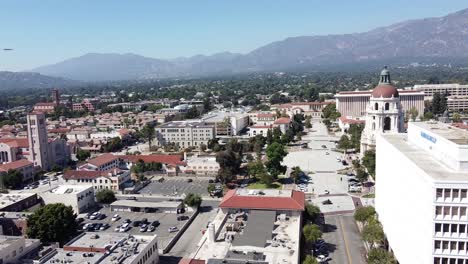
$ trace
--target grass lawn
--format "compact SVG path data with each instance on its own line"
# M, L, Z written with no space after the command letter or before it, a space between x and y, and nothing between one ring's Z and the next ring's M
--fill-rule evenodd
M370 193L365 195L361 196L364 198L375 198L375 194L374 193Z
M250 189L278 189L282 188L282 184L275 182L268 186L266 184L260 183L256 182L258 183L253 183L248 185L247 188Z

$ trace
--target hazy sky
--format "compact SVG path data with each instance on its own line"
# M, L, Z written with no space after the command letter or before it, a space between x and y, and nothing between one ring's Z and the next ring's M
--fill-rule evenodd
M200 54L211 54L224 51L245 53L273 41L295 36L359 32L405 20L444 15L468 7L468 0L307 0L301 1L287 0L190 0L182 1L130 0L126 1L112 0L7 0L0 2L0 49L14 47L14 51L7 52L0 50L0 70L24 70L93 52L134 53L155 58L170 58Z

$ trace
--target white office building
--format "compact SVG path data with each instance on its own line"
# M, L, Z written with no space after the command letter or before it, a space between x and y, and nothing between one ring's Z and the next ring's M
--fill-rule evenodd
M159 146L164 146L171 143L178 145L183 148L192 147L198 148L201 144L207 145L208 141L215 138L215 127L204 122L196 121L173 121L161 125L155 128L156 134L156 141Z
M417 264L468 263L468 131L453 127L448 124L432 122L409 122L408 134L378 134L377 138L376 185L376 193L375 204L377 213L387 238L389 247L393 252L400 264Z
M71 206L75 213L79 214L93 207L95 203L95 197L93 185L89 184L90 185L62 185L39 194L39 195L43 200L45 204L57 203L61 203L67 206Z

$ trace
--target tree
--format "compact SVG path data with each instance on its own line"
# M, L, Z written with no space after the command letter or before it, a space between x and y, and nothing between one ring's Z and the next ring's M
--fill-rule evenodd
M427 112L425 113L424 114L424 120L430 120L434 119L434 114L431 112Z
M307 255L302 263L303 264L318 264L318 261L313 256L309 255Z
M312 221L313 222L315 222L320 214L321 213L320 208L312 204L308 203L307 202L305 210L306 214L306 218Z
M266 140L266 144L271 145L273 142L273 135L271 129L268 129L267 131Z
M417 109L413 106L409 111L409 115L410 115L412 121L416 121L416 120L418 117L419 113Z
M334 104L328 104L327 106L322 109L322 112L323 118L328 119L335 121L337 119L341 116L341 112L340 114L336 109L336 105Z
M200 116L200 114L196 106L191 106L193 107L189 108L185 115L186 120L187 119L191 119L196 118Z
M28 217L27 222L28 229L27 233L28 237L39 239L43 243L59 242L62 245L75 235L77 230L78 225L76 221L76 217L71 206L66 206L63 204L60 203L56 204L48 204L43 207L38 209L33 214Z
M456 112L457 113L454 113L452 117L452 121L455 123L457 123L461 122L461 116L460 114Z
M356 174L356 178L362 183L368 180L368 175L364 169L360 168L358 170L357 168Z
M372 175L375 176L376 159L376 155L375 150L369 150L367 151L366 151L362 160L362 164L366 167L368 172Z
M308 128L312 128L311 119L309 115L306 119L305 123L305 127Z
M280 173L285 173L285 167L281 165L281 161L282 162L284 157L288 154L283 145L277 142L275 142L270 145L266 148L266 153L268 160L266 164L267 170L275 179Z
M351 143L347 135L342 135L339 141L338 142L338 148L341 149L346 150L352 148Z
M370 264L396 264L397 262L393 256L390 252L384 249L380 248L373 248L369 250L367 258L367 263Z
M274 181L274 180L273 176L267 173L267 172L263 172L259 174L258 177L259 178L261 183L265 184L267 187L271 186Z
M373 221L372 221L365 225L362 232L362 236L363 240L369 243L370 247L372 248L377 244L381 243L384 239L384 233L380 223Z
M201 143L200 146L200 150L203 152L205 152L207 148L207 146L203 143Z
M220 167L218 174L219 177L223 183L225 183L229 182L233 179L235 175L239 173L242 160L242 156L241 156L237 153L231 150L224 150L226 151L221 151L217 153L216 157L216 161L219 163Z
M3 187L5 187L9 189L16 189L20 187L22 185L23 181L23 175L20 171L16 170L8 170L6 174L0 177L2 179L3 183Z
M265 168L262 162L260 161L254 161L256 162L251 162L247 164L247 167L249 176L252 176L256 178L259 178L260 175L266 172Z
M119 150L123 148L123 145L121 139L118 137L114 137L109 140L105 146L104 149L105 152L114 152Z
M308 224L303 227L303 234L305 238L306 241L309 242L314 243L322 237L322 233L318 225L312 224Z
M370 206L364 206L366 207L361 207L357 208L354 214L354 219L357 221L365 224L369 222L373 219L375 218L376 212L374 207Z
M301 175L304 174L302 170L301 171L300 167L296 166L292 168L292 172L290 174L290 178L292 178L296 184L299 180Z
M113 191L108 189L101 189L103 190L99 190L95 195L96 199L98 203L109 204L115 201L116 199L115 195Z
M210 194L215 191L216 187L215 184L211 183L207 186L207 192Z
M76 158L80 161L84 161L90 157L91 155L90 151L79 149L78 149L76 154Z
M447 108L447 98L445 92L443 95L437 92L433 94L432 107L432 112L436 115L440 115L444 113Z
M148 123L141 129L141 133L142 137L146 139L148 141L149 149L151 149L151 144L153 139L155 135L155 130L153 125L149 123Z
M200 206L202 202L202 198L198 194L188 193L184 200L184 204L185 204L191 207L198 207Z

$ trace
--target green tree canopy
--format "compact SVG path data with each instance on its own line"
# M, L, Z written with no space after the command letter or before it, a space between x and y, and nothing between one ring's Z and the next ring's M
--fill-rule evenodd
M142 138L146 139L148 141L149 149L151 149L151 144L155 136L155 132L154 125L148 123L141 129L140 133Z
M318 262L315 257L311 256L312 255L307 255L302 263L303 264L318 264Z
M361 207L357 208L354 214L354 219L359 222L366 223L371 221L375 217L376 213L375 208L371 206L364 206L366 207Z
M15 170L8 170L8 172L4 175L0 177L1 180L2 178L3 183L3 187L5 187L9 189L15 189L20 188L23 182L23 173L22 175L21 171Z
M307 202L305 209L306 214L306 218L312 221L313 222L315 222L319 216L321 212L319 207L316 206L312 204L308 203Z
M91 155L90 151L86 150L83 150L79 148L77 151L76 156L76 158L80 161L84 161L90 157Z
M201 205L202 201L202 200L201 196L197 194L190 193L185 197L184 202L187 206L194 207L199 207Z
M312 224L308 224L303 227L303 234L307 242L311 242L313 243L315 242L322 237L322 233L318 225Z
M375 150L370 150L366 151L362 160L362 163L366 168L369 173L370 174L374 176L375 176L376 160L376 154Z
M76 220L76 216L71 206L66 206L63 204L48 204L43 207L36 210L33 214L28 217L27 221L28 229L27 233L28 237L40 239L44 243L58 242L62 245L75 235L78 227Z
M266 164L267 170L272 176L276 178L278 175L285 172L285 167L281 165L281 163L286 155L288 154L284 146L277 142L275 142L268 146L266 150L266 154L268 158L268 160Z
M379 244L383 242L384 238L384 233L382 227L379 222L374 221L372 221L365 225L362 232L362 237L364 241L368 242L371 248L372 248L377 244Z
M99 190L95 195L96 199L98 203L109 204L115 201L116 199L115 195L113 191L108 189L101 189L103 190Z
M374 248L368 251L367 263L370 264L396 264L397 262L396 260L390 252L384 249L380 248Z

